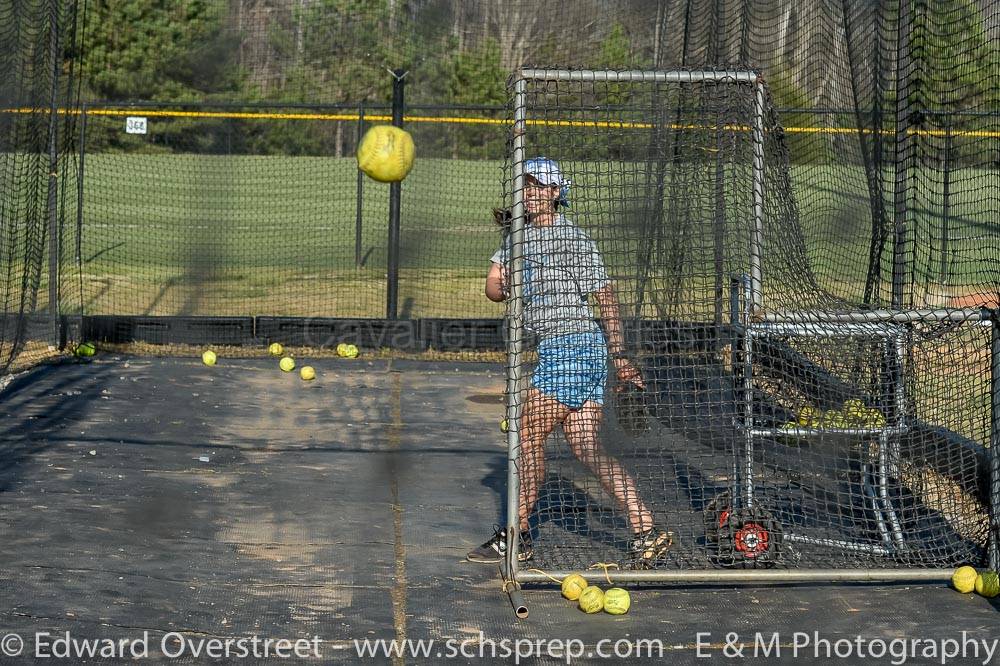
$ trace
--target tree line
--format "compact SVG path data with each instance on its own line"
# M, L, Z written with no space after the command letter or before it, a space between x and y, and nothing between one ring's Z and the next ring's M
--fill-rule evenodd
M793 0L762 2L748 15L745 2L727 0L469 0L92 0L78 5L77 37L66 45L65 70L79 75L82 99L173 103L386 104L391 97L392 69L407 70L407 103L452 106L504 106L508 74L521 63L596 68L651 68L746 62L764 71L776 105L797 108L830 107L863 111L867 123L877 102L891 125L895 107L898 12L892 4L849 0L817 11ZM1000 53L987 0L928 0L918 4L908 30L907 55L920 75L909 82L912 107L922 109L1000 111ZM321 128L256 130L276 150L307 152L321 144L339 153L352 141L342 125ZM491 151L488 127L463 127L438 140L457 154L468 147ZM804 115L794 121L816 122Z

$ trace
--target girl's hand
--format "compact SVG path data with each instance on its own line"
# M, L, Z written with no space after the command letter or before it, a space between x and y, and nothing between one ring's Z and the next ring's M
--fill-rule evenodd
M645 389L645 384L640 371L628 358L617 358L613 360L615 365L617 376L620 382L633 384L640 389Z
M506 272L503 266L498 263L492 263L486 279L485 294L488 299L494 302L503 302L507 297L507 287Z

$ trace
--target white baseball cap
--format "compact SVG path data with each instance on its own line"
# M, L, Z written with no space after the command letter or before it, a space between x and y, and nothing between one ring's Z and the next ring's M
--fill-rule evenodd
M544 157L537 157L525 161L524 166L525 173L532 176L541 184L547 186L557 186L561 189L558 203L569 208L568 194L571 183L568 179L563 178L558 163L554 160Z

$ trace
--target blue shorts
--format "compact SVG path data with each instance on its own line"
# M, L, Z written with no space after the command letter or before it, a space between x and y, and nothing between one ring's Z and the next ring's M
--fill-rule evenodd
M602 405L607 374L607 348L604 336L601 330L589 333L569 334L543 339L538 345L538 364L532 376L532 385L545 395L573 409L579 409L588 400Z

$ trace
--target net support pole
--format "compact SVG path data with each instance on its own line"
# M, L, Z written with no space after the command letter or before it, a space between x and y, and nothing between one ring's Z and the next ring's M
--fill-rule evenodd
M758 309L762 304L762 245L764 221L764 107L764 91L763 82L759 79L754 82L755 102L753 125L753 225L750 236L750 298L747 304L748 315L752 318L756 317Z
M752 278L745 286L747 290L744 298L746 305L742 312L742 323L744 343L742 371L744 423L744 433L742 459L738 465L734 463L734 480L738 487L737 491L743 495L733 494L734 508L753 509L754 499L754 410L753 371L754 337L752 329L751 307L754 301ZM740 456L734 456L738 461Z
M518 573L520 483L518 461L520 450L521 410L520 390L522 385L523 323L523 254L525 211L523 195L525 150L526 110L526 82L524 78L517 78L514 84L513 162L513 201L510 240L511 275L507 277L510 288L507 324L507 365L506 412L509 425L507 435L508 459L506 532L508 540L506 571L509 580L515 580Z
M910 2L899 2L899 18L897 40L895 128L894 161L895 165L893 235L892 282L891 304L894 309L902 309L904 302L904 287L906 280L907 208L907 184L911 174L914 136L911 132L913 117L907 106L912 98L911 83L915 67L912 52L913 12Z
M754 451L753 336L750 328L762 303L762 244L764 220L764 92L763 81L758 78L753 82L755 98L752 134L753 152L752 176L753 180L753 223L750 235L750 276L746 285L745 304L742 314L742 324L744 332L743 367L743 382L744 436L742 457L737 484L741 486L742 496L734 494L733 500L741 507L752 510L754 502L754 480L753 457Z
M364 175L361 169L358 167L356 178L356 217L355 240L355 262L356 268L361 268L362 261L363 203ZM360 102L358 110L358 119L356 135L356 147L359 146L364 132L365 114L364 102Z
M988 556L990 569L994 571L1000 570L1000 311L994 309L991 313L991 366L990 389L991 400L990 429L990 446L988 451L990 500L989 515Z
M726 296L724 292L725 284L725 191L724 187L725 167L722 157L723 153L723 135L722 131L717 130L716 141L715 180L714 184L715 194L715 207L713 219L714 234L713 243L715 289L714 310L714 320L715 328L713 346L713 350L717 352L721 344L724 302Z
M943 287L949 283L949 263L948 259L950 227L950 185L952 164L951 159L953 142L951 114L947 114L945 118L945 144L942 171L943 186L942 199L941 228L941 255L939 265L939 274L938 283Z
M398 308L400 225L401 191L401 182L397 181L390 184L387 274L387 293L386 318L395 321L398 317ZM392 109L393 125L401 128L403 124L404 86L405 77L407 72L401 69L397 69L392 72L393 80Z
M49 138L47 207L49 267L48 281L49 317L49 343L55 345L63 338L60 328L59 305L59 268L60 242L57 209L58 177L58 87L61 58L59 30L59 11L60 3L56 0L49 0L51 77L48 140Z
M643 82L667 82L684 83L725 81L747 83L761 83L759 74L750 70L698 70L646 71L631 70L627 71L594 70L542 69L522 69L519 77L525 80L546 81L578 81Z
M76 222L75 255L74 260L78 271L82 271L82 244L83 222L84 189L86 142L87 110L87 103L82 103L81 108L79 138L79 152L77 180L77 199Z

